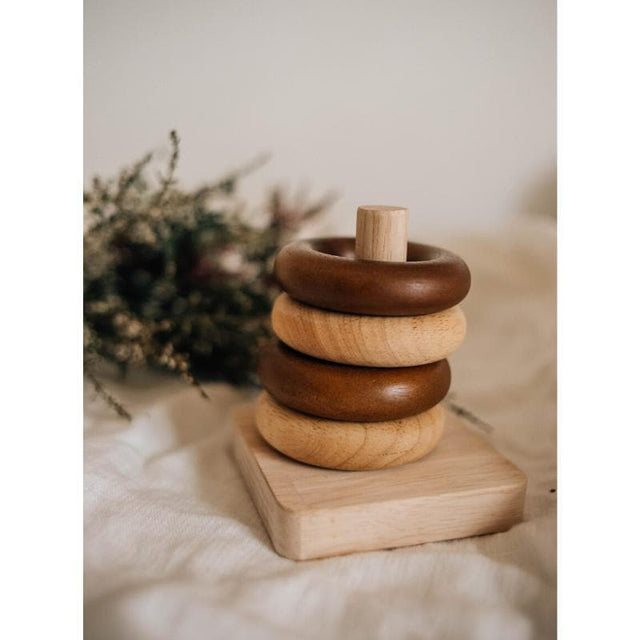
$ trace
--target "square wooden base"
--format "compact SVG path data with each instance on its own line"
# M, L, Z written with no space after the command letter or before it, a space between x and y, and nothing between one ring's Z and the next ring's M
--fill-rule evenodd
M495 450L482 436L466 427L459 418L448 412L443 437L437 448L423 459L403 466L377 471L340 471L317 468L287 458L268 445L259 434L254 423L253 407L246 407L237 412L234 442L235 456L253 499L278 553L291 559L300 560L371 550L377 550L504 531L522 520L526 482L524 473Z

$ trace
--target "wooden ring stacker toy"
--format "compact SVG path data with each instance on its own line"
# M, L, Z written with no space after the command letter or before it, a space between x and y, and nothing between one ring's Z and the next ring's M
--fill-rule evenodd
M283 293L277 298L273 307L271 319L274 332L284 342L293 349L314 357L344 364L374 367L408 367L426 364L446 359L463 343L466 331L466 319L459 305L431 315L392 317L354 315L323 310L294 301L288 294Z
M335 421L308 415L288 408L264 391L256 404L237 413L234 453L253 499L277 551L288 558L300 560L446 540L503 531L522 520L527 477L450 411L444 410L442 402L424 412L406 418L379 422ZM322 355L333 344L352 361L372 341L382 353L392 352L399 364L408 364L406 357L430 338L419 333L435 326L423 325L413 334L409 327L427 317L449 328L439 334L449 336L449 352L460 339L451 340L452 333L464 333L464 317L455 304L452 310L402 318L366 317L320 310L283 296L275 306L282 311L283 304L296 312L319 314L316 327L292 313L285 321L302 342L303 331L320 330L313 338ZM402 260L406 247L406 216L395 209L369 207L358 212L356 259L351 264L374 260ZM399 326L407 334L390 349L384 342L398 330L397 321L408 323ZM327 404L339 399L339 393L326 397ZM306 382L300 378L300 394L304 393ZM370 470L363 474L340 469ZM369 326L365 321L385 322ZM322 275L313 274L319 284Z
M394 368L378 368L350 366L319 360L297 352L280 342L272 342L262 346L259 354L258 375L263 386L281 405L309 415L335 420L361 422L373 422L395 420L424 412L439 403L447 394L452 379L448 361L442 360L421 366Z
M425 412L398 420L369 423L332 421L299 413L280 404L264 390L258 398L256 406L256 425L263 438L274 448L293 459L312 465L327 468L353 471L389 468L418 460L435 448L442 435L444 423L444 411L440 403Z
M408 215L406 210L390 207L359 207L356 238L327 238L297 241L287 245L278 253L275 262L275 275L284 290L297 300L320 308L348 313L384 316L412 316L436 313L454 306L463 300L470 288L470 272L465 262L452 252L432 246L405 241L389 242L374 255L366 250L372 243L366 232L374 226L365 222L366 216L384 215L388 226L403 222L399 217ZM380 234L389 233L383 228Z

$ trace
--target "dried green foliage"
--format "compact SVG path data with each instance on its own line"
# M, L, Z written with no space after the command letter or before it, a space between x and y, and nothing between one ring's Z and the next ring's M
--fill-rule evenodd
M117 365L124 374L130 366L158 367L174 372L198 387L197 378L224 380L234 384L253 383L258 342L270 334L269 313L277 291L271 272L275 253L305 222L321 214L333 200L330 195L313 204L289 203L280 190L274 189L262 213L263 225L243 220L241 203L236 192L238 181L248 172L254 170L260 161L225 178L191 191L180 188L174 177L179 155L179 139L174 131L170 137L172 150L165 173L154 180L149 178L153 156L148 155L113 180L104 181L96 177L84 195L85 217L84 252L84 371L98 393L124 417L126 410L110 395L99 378L97 365L102 359Z

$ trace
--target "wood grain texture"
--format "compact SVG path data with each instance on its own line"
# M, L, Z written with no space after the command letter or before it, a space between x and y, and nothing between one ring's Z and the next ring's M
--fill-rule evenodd
M277 298L272 310L271 320L274 331L280 339L294 349L317 358L345 364L375 367L401 367L421 365L445 359L453 353L463 342L466 332L466 320L462 310L457 306L431 315L392 317L364 316L328 311L309 306L294 300L284 292Z
M355 259L355 239L351 237L330 237L294 241L284 246L275 257L274 274L284 291L297 300L315 307L352 314L380 316L414 316L441 312L458 304L466 297L471 285L471 276L467 265L458 255L439 247L409 242L407 246L407 262L389 262Z
M355 471L388 468L412 462L430 453L437 445L442 435L444 412L440 404L425 412L399 420L368 423L327 420L299 413L280 404L268 392L262 391L256 403L256 425L263 438L272 446L283 454L304 463L325 468Z
M527 476L498 452L479 434L463 425L460 419L447 412L443 438L437 448L426 457L413 463L385 470L354 472L329 470L302 464L284 456L268 445L256 430L253 407L247 406L237 413L233 450L248 488L277 552L286 557L299 560L425 543L504 531L522 520Z
M259 350L258 375L262 386L283 405L303 413L333 420L342 420L358 422L372 422L399 419L426 411L441 401L447 394L452 377L447 359L421 366L396 368L364 367L340 364L314 358L293 350L280 341L263 344Z
M366 205L358 207L357 214L355 249L356 258L365 260L403 262L407 260L407 235L408 213L407 208L378 205Z

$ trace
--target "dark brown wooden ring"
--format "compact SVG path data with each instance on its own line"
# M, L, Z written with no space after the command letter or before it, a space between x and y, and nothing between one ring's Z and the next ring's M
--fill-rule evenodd
M430 314L445 310L458 304L468 293L470 286L470 272L465 262L453 253L437 247L408 242L407 262L386 262L355 259L355 238L336 237L292 242L281 249L275 260L275 276L284 290L293 298L310 305L330 310L356 314L387 316L404 316Z
M447 393L451 382L450 368L447 359L424 365L396 368L379 368L345 365L321 360L299 353L281 342L263 344L259 354L258 375L264 388L282 404L292 409L314 416L341 421L372 422L400 419L426 411L441 401Z

